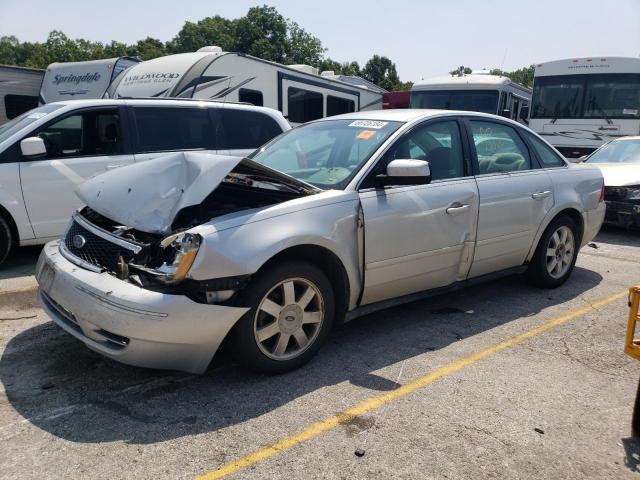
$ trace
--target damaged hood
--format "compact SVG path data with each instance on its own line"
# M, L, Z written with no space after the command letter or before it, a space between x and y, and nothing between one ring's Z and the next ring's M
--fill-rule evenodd
M240 157L224 156L200 152L181 152L171 154L112 170L87 180L79 186L76 192L81 201L100 214L114 221L147 233L169 233L174 216L183 208L200 203L214 189L218 186L232 169L244 159Z
M640 163L621 163L617 164L605 163L594 163L588 162L586 164L598 166L603 174L605 186L623 187L626 186L640 185Z

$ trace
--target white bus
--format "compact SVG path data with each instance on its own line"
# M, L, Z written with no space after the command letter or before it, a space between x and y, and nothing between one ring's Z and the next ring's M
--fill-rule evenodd
M111 98L173 97L178 98L212 99L234 102L243 102L279 110L292 125L328 116L362 110L381 109L384 90L366 81L359 82L352 78L342 78L330 72L319 73L315 68L305 65L283 65L242 54L222 51L221 47L209 46L200 49L196 52L170 55L146 61L134 66L112 84L105 96Z
M638 135L640 131L640 58L608 57L591 57L552 61L535 65L534 88L529 127L546 139L568 158L577 158L590 153L607 141L621 136Z
M526 124L531 97L531 89L511 81L508 77L479 73L467 74L436 77L416 82L411 89L410 108L444 109L474 111L500 115Z
M101 99L111 83L126 69L140 62L139 58L131 57L120 57L92 61L51 63L47 68L41 85L39 103L44 104L62 100L81 99Z

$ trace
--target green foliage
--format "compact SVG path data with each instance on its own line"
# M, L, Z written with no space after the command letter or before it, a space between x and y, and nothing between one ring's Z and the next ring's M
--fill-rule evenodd
M459 75L460 73L460 68L456 68L449 72L451 76L452 75ZM472 69L468 67L463 67L463 73L466 74L470 74L472 73Z
M204 18L196 22L186 22L174 38L165 43L150 36L131 45L113 40L108 43L95 42L84 39L70 39L62 31L52 30L45 42L21 42L14 36L0 36L0 64L18 65L45 69L50 63L82 61L123 56L136 56L146 60L174 53L193 52L206 45L218 45L225 51L234 51L285 64L308 64L323 70L333 70L337 74L362 76L388 90L409 89L411 84L400 81L395 64L387 57L374 55L363 68L355 61L341 63L324 56L326 51L319 39L308 32L293 20L284 18L274 7L264 5L250 8L245 16L231 20L218 15Z
M535 68L534 64L528 67L524 67L519 69L512 72L506 72L499 69L491 70L490 74L496 75L500 75L505 76L509 78L513 81L520 84L528 87L532 87Z

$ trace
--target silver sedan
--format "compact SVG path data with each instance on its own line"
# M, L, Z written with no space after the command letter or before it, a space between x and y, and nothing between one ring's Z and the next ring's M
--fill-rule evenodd
M387 111L352 113L323 119L289 131L243 160L204 153L179 153L108 172L83 183L77 193L87 206L74 215L62 240L46 245L37 268L41 304L57 324L97 352L132 365L203 372L224 339L246 367L277 374L303 365L316 353L335 324L375 310L502 275L523 274L538 287L554 288L570 278L579 249L595 236L604 219L603 178L598 167L568 164L555 149L524 126L495 116L468 112L424 110Z

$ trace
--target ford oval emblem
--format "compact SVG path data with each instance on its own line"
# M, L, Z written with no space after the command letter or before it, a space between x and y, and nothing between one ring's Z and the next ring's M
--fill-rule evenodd
M86 243L86 239L81 235L74 235L72 239L72 243L74 247L79 249L83 248Z

